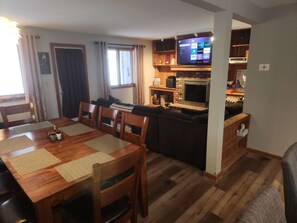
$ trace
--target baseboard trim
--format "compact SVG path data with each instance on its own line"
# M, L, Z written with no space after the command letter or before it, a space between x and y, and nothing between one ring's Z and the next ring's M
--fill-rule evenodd
M282 157L277 155L272 154L261 151L255 149L247 148L247 151L253 153L257 155L263 156L263 157L271 159L282 160Z
M205 177L211 180L216 182L220 180L223 176L223 171L222 171L217 174L212 174L208 172L205 171L204 174Z

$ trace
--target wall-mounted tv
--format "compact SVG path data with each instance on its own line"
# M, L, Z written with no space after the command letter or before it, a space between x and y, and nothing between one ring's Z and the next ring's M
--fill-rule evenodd
M212 45L211 36L206 36L202 37L197 37L185 39L181 39L177 41L177 63L180 65L209 65L211 64L212 54Z

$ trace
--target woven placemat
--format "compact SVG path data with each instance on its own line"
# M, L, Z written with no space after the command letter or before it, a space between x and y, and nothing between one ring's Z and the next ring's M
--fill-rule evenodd
M35 151L31 152L21 155L8 159L8 160L13 167L17 172L21 176L50 166L55 164L61 162L61 161L45 149L43 148Z
M120 139L108 134L105 135L100 137L98 137L96 138L85 142L86 145L96 150L106 153L110 154L119 149L123 148L131 143L128 142Z
M92 173L92 170L93 164L98 163L104 163L112 160L115 159L111 156L102 152L98 152L81 158L61 165L56 167L55 168L64 179L68 182L75 180Z
M29 124L19 126L11 127L12 131L13 129L14 134L18 134L26 132L30 132L41 129L52 127L54 125L50 122L48 121L45 121L41 122Z
M34 142L26 136L18 136L20 137L16 137L7 139L0 141L0 154L4 154L10 152L20 149L26 148L34 145Z
M63 132L69 136L72 136L81 134L89 132L94 130L94 129L80 123L76 123L78 124L72 124L74 125L65 126L58 129Z

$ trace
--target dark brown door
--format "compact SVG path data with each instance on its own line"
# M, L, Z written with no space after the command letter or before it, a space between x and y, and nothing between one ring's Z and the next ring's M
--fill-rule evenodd
M79 105L80 101L89 102L89 93L87 73L86 64L85 49L85 45L75 45L61 44L51 43L51 47L53 59L54 68L54 74L59 113L60 117L64 116L70 118L78 117Z

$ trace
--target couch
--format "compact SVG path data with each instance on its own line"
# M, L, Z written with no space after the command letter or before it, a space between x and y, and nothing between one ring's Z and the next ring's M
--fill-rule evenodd
M131 108L133 114L136 114L149 117L149 121L146 139L146 144L148 149L180 160L195 166L202 170L205 170L206 156L207 133L208 115L208 110L200 111L196 111L185 109L183 109L179 112L173 110L167 109L166 110L161 106L156 107L152 106L135 105L123 103L119 101L100 99L91 103L108 107L115 104L127 106ZM225 119L227 119L242 112L242 103L226 104L225 115ZM135 133L139 133L139 129L134 128L131 130Z

